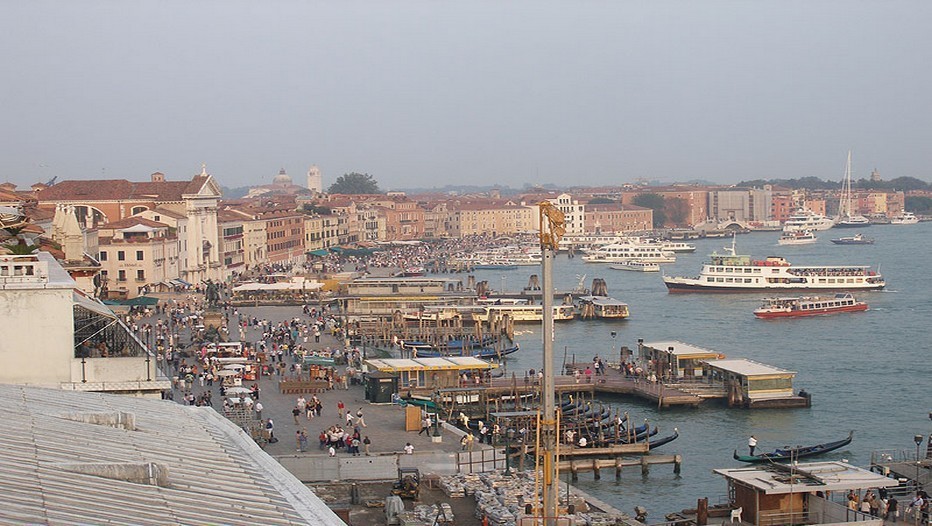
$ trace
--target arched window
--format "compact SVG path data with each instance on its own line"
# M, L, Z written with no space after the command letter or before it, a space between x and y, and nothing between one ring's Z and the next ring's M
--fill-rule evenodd
M145 206L134 206L131 210L131 215L136 215L145 211L149 208Z

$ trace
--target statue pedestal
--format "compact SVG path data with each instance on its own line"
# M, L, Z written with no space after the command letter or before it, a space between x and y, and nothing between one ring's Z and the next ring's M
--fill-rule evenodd
M218 330L225 326L224 321L225 321L222 312L214 310L209 310L204 313L204 325L206 329L212 326Z

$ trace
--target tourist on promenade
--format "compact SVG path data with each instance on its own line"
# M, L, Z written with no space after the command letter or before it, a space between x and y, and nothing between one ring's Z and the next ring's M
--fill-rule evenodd
M404 453L409 455L413 454L414 448L414 447L409 441L404 447Z
M274 443L278 441L274 436L274 425L273 420L270 418L266 420L265 427L266 437L270 443Z
M464 451L466 450L469 440L467 435L464 434L461 439L461 450Z
M345 406L342 400L339 400L337 404L338 416L344 414Z
M262 422L262 413L263 407L261 403L262 402L257 402L254 407L256 414L257 419Z
M331 445L328 449L328 453L330 457L335 457L336 453L336 452L335 448Z
M352 437L352 450L353 456L359 456L359 451L360 441L358 437L354 437L353 439Z
M887 500L886 505L886 510L884 516L884 520L889 520L895 524L899 515L898 505L898 501L895 497L891 495Z
M298 417L301 413L302 412L301 408L295 406L292 411L294 423L294 425L299 425Z
M418 434L419 435L420 435L425 432L427 432L429 437L429 434L430 436L429 429L431 424L430 417L426 415L422 418L421 424L421 428Z
M363 442L365 454L366 456L370 456L370 449L371 441L368 436L365 436L362 442Z
M346 423L347 427L351 427L353 424L353 418L354 418L351 412L352 411L346 411L345 416Z
M356 415L356 419L357 425L358 425L364 428L367 427L363 417L363 412L361 407L357 410Z

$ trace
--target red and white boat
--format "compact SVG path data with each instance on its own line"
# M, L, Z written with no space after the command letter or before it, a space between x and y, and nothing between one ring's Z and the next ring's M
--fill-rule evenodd
M830 314L842 312L849 312L864 311L868 309L867 303L856 299L849 293L839 293L831 297L793 297L771 298L764 299L761 307L753 311L756 317L765 319L772 318L811 316Z

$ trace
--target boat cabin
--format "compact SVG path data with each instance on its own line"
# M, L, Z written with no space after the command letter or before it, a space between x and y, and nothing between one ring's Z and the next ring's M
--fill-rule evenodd
M729 406L740 406L749 408L764 407L809 407L809 395L802 392L798 395L794 393L793 380L797 373L746 359L721 359L707 361L705 365L707 378L713 383L722 382L726 387Z
M583 296L578 299L579 303L580 317L583 319L624 319L629 317L629 308L627 303L605 296Z
M657 370L665 372L661 376L665 378L690 378L703 377L706 373L704 363L710 360L720 360L725 358L725 354L677 341L661 341L644 343L639 341L639 357L644 360L650 360L657 365Z
M727 480L732 509L740 509L740 522L757 526L781 526L805 524L841 524L855 522L864 526L883 526L883 520L858 511L849 509L846 505L846 495L853 490L863 496L866 489L874 489L876 495L879 489L898 486L897 479L888 477L839 461L827 461L792 465L774 464L732 469L714 469L714 473L722 476Z
M484 375L487 371L497 368L498 365L473 357L439 357L433 358L398 359L371 359L364 362L368 369L399 376L399 388L405 389L428 388L432 389L458 387L462 384L461 378L464 373L471 376L477 373Z

